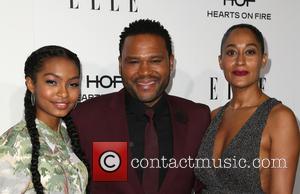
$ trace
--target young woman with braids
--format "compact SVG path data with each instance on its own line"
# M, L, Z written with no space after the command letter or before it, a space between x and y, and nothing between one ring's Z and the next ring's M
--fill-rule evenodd
M25 119L21 121L2 135L0 138L0 193L11 193L15 194L24 193L71 193L86 193L86 188L88 181L88 172L87 164L83 158L83 154L80 147L78 135L70 117L69 113L76 105L80 92L80 62L76 54L62 47L56 46L45 46L33 52L28 58L25 63L25 76L27 89L24 100L25 110Z

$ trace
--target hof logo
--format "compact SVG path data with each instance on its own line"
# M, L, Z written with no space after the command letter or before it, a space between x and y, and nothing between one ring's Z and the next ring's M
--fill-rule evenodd
M121 76L117 75L113 76L107 75L98 76L97 74L95 77L88 75L86 77L86 83L87 83L86 87L89 88L91 84L94 84L96 88L99 88L101 86L103 88L109 88L111 87L116 88L117 86L117 84L122 84L122 80Z
M262 11L254 12L240 11L235 9L225 10L215 10L211 9L213 10L207 10L206 15L209 18L217 18L224 19L222 18L231 19L238 19L257 20L262 20L269 21L273 18L271 18L272 14L271 13L261 12ZM250 4L256 2L256 0L223 0L223 5L226 6L235 6L242 7L244 6L248 8Z
M127 142L93 142L93 162L92 167L93 181L126 181L127 179Z
M255 0L227 0L223 0L224 4L224 6L228 4L227 3L228 1L231 2L231 6L235 6L235 5L240 7L246 5L247 7L249 6L249 2L255 2Z

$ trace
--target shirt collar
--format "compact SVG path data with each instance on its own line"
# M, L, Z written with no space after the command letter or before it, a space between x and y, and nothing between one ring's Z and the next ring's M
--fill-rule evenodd
M125 90L125 94L126 112L129 114L134 114L138 116L143 116L147 107L146 105L145 105L140 101L132 96ZM156 116L160 116L169 115L169 109L166 96L166 93L164 92L158 102L152 107Z
M47 124L40 120L36 118L35 120L38 130L40 127L43 131L42 132L50 135L54 135L55 136L60 135L61 130L62 132L63 125L62 127L62 122L60 122L57 130L56 131L50 128Z
M56 146L58 146L57 143L63 143L58 141L63 141L66 143L69 141L68 134L63 122L61 121L58 127L58 129L59 130L55 131L42 121L36 118L35 123L36 121L36 126L39 132L40 137L45 140L45 141L52 151L55 151Z

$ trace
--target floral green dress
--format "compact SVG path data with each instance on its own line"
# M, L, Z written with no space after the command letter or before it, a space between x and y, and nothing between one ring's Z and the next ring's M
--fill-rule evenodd
M45 193L54 194L76 194L85 193L88 177L87 169L83 163L73 152L71 148L70 140L65 127L61 124L58 131L51 130L47 125L36 119L36 124L40 137L40 152L38 169L41 175L41 182L45 190ZM0 136L0 194L17 194L24 193L28 194L35 193L31 179L31 173L29 169L31 162L31 149L32 147L29 134L27 130L25 121L23 120Z

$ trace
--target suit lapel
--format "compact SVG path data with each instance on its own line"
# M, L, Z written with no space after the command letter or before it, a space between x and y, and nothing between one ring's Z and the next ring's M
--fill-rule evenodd
M173 137L173 158L177 160L175 161L177 162L182 158L183 158L185 154L184 147L186 139L185 138L187 130L187 126L188 120L187 114L178 106L176 102L173 101L171 96L167 95L167 99L169 107L171 118ZM163 183L160 189L160 193L164 193L169 189L173 182L174 184L174 179L178 180L176 176L176 172L179 170L175 168L169 168Z
M129 133L128 126L126 110L125 103L125 90L123 89L119 91L115 97L115 99L111 101L110 106L114 115L115 121L112 125L113 125L112 129L114 130L113 135L114 133L114 138L112 138L116 141L121 141L128 142L128 182L126 182L130 185L130 189L134 190L133 194L134 193L143 193L143 190L141 185L138 179L135 169L131 167L130 163L132 159L132 155L130 147Z
M113 100L111 100L109 106L111 108L112 116L114 117L114 121L116 122L111 123L111 128L113 131L111 132L113 140L116 141L129 141L128 127L126 117L124 90L121 90L115 95Z

